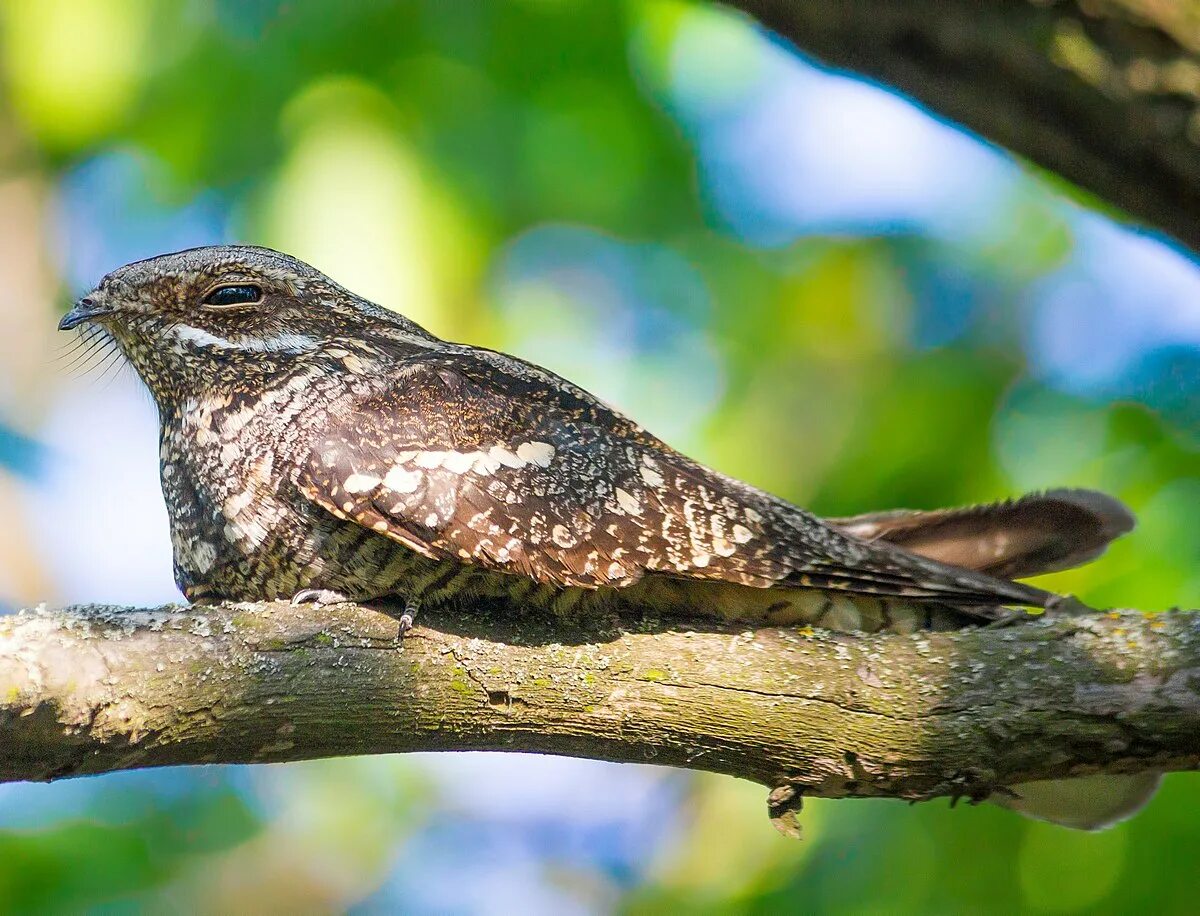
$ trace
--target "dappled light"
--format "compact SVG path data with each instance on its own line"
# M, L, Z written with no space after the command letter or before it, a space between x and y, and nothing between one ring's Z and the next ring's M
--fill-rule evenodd
M0 4L0 504L0 609L93 602L148 606L179 601L159 483L155 408L130 371L72 373L55 325L71 303L119 265L173 249L237 241L283 249L439 335L516 354L571 378L703 463L829 516L983 502L1062 485L1114 493L1137 513L1140 526L1093 565L1035 580L1098 606L1160 611L1200 601L1200 265L1172 242L1122 225L1063 194L1060 183L880 86L817 66L744 17L715 6L676 2L369 3L9 0ZM986 805L813 799L800 814L803 841L787 842L768 827L762 787L727 777L645 765L476 753L346 758L304 763L137 771L47 784L0 784L0 900L8 911L629 912L1186 912L1194 908L1200 778L1174 773L1143 815L1100 834L1076 834Z

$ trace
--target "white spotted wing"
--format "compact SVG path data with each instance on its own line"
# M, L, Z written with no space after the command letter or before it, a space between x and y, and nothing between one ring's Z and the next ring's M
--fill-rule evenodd
M921 559L884 544L870 545L837 531L788 503L692 462L577 387L541 369L489 351L462 349L407 360L397 367L392 387L353 406L316 442L300 483L305 495L339 517L353 521L435 559L453 559L562 586L626 587L647 574L722 580L749 586L806 586L984 604L1001 602L1042 603L1037 590Z

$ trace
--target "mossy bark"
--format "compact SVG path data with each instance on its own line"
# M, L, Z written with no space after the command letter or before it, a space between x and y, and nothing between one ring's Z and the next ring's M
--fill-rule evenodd
M1179 612L1150 616L1127 612L1023 621L1005 628L859 637L806 629L664 629L650 622L584 625L430 614L400 643L393 618L352 604L322 608L265 604L152 610L93 607L30 611L0 621L0 780L40 780L158 765L295 760L328 756L438 750L509 750L672 765L736 775L773 787L777 806L801 795L983 798L1000 785L1073 774L1195 768L1200 762L1200 616Z

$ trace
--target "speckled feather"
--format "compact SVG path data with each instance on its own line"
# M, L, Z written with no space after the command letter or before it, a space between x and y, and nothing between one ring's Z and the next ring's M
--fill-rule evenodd
M388 535L431 558L460 560L562 586L627 587L649 573L730 582L750 587L813 586L903 597L946 598L953 602L990 604L1031 599L1032 591L854 540L781 500L721 476L679 454L599 402L514 359L458 348L451 352L418 355L396 363L392 387L355 405L315 450L302 481L303 492L332 512Z
M104 324L147 384L160 407L162 483L171 519L177 581L193 600L278 598L317 588L359 599L450 601L483 597L563 612L627 608L682 615L715 613L744 619L827 623L845 629L908 628L996 617L1005 604L1043 605L1050 596L1039 590L909 553L883 540L864 541L773 496L696 464L573 384L539 367L492 351L441 341L402 317L356 297L304 263L264 248L220 247L182 252L132 264L109 275L87 299L90 321ZM213 307L204 301L213 288L244 282L262 290L261 301L242 307Z

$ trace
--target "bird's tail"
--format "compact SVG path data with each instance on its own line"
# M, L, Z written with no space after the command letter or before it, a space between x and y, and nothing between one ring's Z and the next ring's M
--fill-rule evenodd
M1057 489L1008 501L968 507L927 511L898 510L827 521L847 533L865 541L882 540L928 558L1010 580L1076 567L1099 557L1111 541L1133 529L1136 520L1128 508L1115 498L1096 491L1077 489Z
M1092 490L1058 489L995 504L930 511L902 510L829 520L831 524L860 539L886 541L922 556L1003 578L1014 579L1076 567L1097 558L1114 539L1133 529L1136 520L1128 508L1116 498ZM1095 830L1110 826L1135 814L1152 798L1162 774L1150 772L1136 775L1100 775L1026 783L1011 787L1012 795L994 795L992 801L1028 816L1077 829Z

